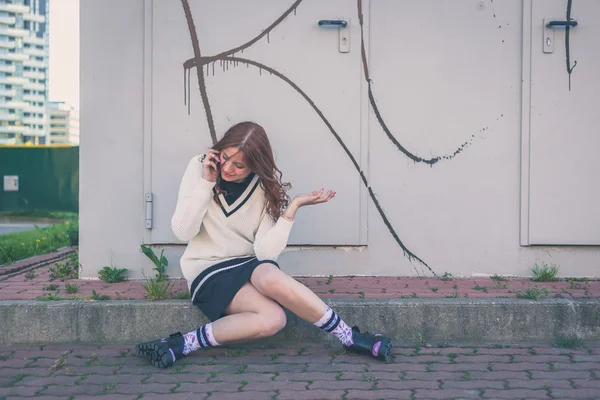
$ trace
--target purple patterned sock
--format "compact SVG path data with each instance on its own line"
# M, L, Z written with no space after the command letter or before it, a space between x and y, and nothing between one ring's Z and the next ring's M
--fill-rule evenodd
M199 328L184 335L185 342L183 354L187 356L188 354L201 348L218 346L219 344L215 339L212 330L212 322Z

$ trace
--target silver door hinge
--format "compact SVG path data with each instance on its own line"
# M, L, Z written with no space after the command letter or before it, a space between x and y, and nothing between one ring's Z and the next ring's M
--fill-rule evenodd
M145 225L147 229L152 229L152 225L153 221L152 219L153 209L153 193L146 193L145 196L145 214L146 216Z

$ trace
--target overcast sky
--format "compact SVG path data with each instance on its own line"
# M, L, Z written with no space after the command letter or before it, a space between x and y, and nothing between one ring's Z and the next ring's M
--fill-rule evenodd
M49 101L63 101L79 109L79 0L49 0L49 26L50 30L49 45Z

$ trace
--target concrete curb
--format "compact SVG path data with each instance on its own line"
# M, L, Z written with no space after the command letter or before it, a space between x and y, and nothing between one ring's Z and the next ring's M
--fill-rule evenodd
M350 324L359 324L362 328L383 333L403 342L417 341L420 333L427 342L492 342L545 341L574 334L585 340L600 340L600 299L550 299L535 301L516 299L404 299L384 300L356 299L326 299L327 303L333 308ZM175 331L189 332L208 321L188 300L169 300L165 301L104 301L100 302L78 301L0 301L0 345L12 344L81 342L86 343L132 343L164 336ZM288 313L288 325L269 341L322 341L333 340L330 336Z

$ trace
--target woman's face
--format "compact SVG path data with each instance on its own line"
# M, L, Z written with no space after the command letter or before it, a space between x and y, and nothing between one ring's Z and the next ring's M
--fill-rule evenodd
M229 147L222 150L220 154L221 166L221 178L226 181L232 182L239 181L243 181L251 172L244 161L243 153L236 147Z

